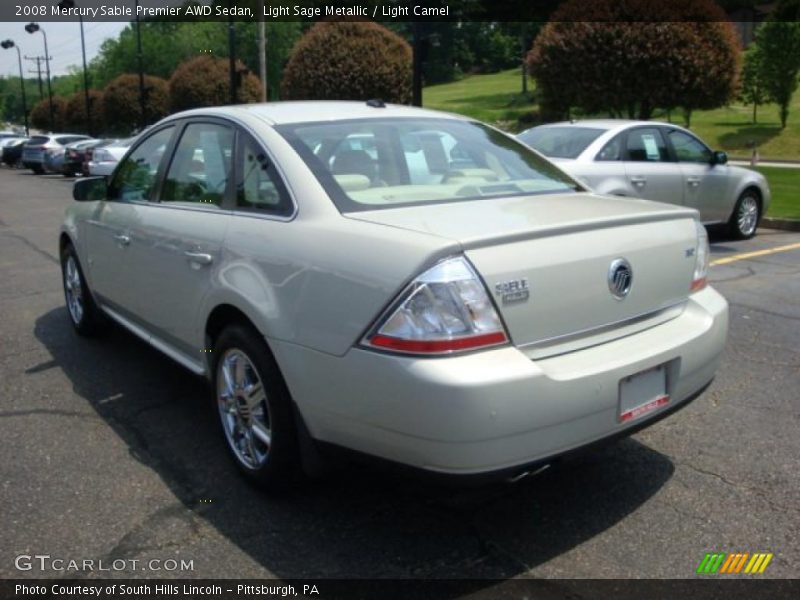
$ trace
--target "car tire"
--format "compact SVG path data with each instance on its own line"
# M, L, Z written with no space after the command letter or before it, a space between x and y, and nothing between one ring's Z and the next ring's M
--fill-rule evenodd
M39 166L34 166L33 165L32 170L36 175L41 175L45 172L43 167Z
M239 469L250 482L267 489L286 489L299 480L301 475L298 443L291 398L277 364L264 339L254 328L243 324L235 324L225 328L216 339L212 355L212 379L216 412L222 433L232 458Z
M62 281L68 315L75 331L81 336L90 337L99 334L107 324L107 320L97 305L84 277L77 254L73 246L69 244L61 251L61 261Z
M761 217L761 206L759 194L751 189L743 191L738 199L730 218L728 225L730 235L735 239L749 239L754 237L759 222Z

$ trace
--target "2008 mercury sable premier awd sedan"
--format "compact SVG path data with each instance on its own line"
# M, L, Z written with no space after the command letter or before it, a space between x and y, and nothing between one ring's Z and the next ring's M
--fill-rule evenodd
M211 379L222 431L237 465L249 477L268 486L288 481L321 449L340 448L445 475L510 476L597 441L629 434L691 401L713 379L727 335L727 302L705 282L709 251L706 234L693 209L641 200L596 195L510 136L468 118L374 102L281 103L196 110L168 117L138 138L110 178L78 181L59 237L68 315L79 335L95 333L109 317L195 373Z

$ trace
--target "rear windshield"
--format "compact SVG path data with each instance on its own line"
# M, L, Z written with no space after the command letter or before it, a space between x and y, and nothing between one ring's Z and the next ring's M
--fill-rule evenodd
M522 133L517 137L522 141L548 157L559 158L576 158L596 139L606 130L594 128L570 126L558 127L548 127L533 128Z
M26 142L26 145L32 145L30 146L38 145L42 145L48 142L50 138L46 136L32 136L29 141Z
M66 145L78 141L90 139L86 136L62 136L55 139L56 142L62 145Z
M379 209L409 205L465 201L488 198L564 192L582 189L574 180L515 140L480 123L447 119L422 119L388 118L283 125L276 128L300 155L342 212Z

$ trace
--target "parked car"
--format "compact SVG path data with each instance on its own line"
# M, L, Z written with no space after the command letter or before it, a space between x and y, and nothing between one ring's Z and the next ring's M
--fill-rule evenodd
M234 460L245 475L264 485L280 485L335 447L443 475L517 478L574 449L633 433L691 402L713 379L727 335L728 305L707 282L708 238L694 209L635 199L597 195L520 142L495 129L463 117L372 101L280 103L200 109L169 116L138 138L111 177L78 180L59 236L67 315L78 334L91 335L111 318L191 371L211 380L221 429Z
M129 138L127 139L117 140L107 145L102 145L94 149L91 158L88 163L88 171L91 176L109 176L115 169L119 161L125 154L133 142L135 138Z
M69 177L82 174L83 166L87 152L106 142L107 140L91 139L72 143L66 146L61 165L61 172L64 176Z
M20 166L23 146L29 138L23 137L11 137L0 140L0 148L2 152L2 162L11 167L15 167Z
M555 162L563 169L591 187L596 193L637 197L678 204L697 209L704 224L726 224L732 237L743 239L754 237L761 217L769 206L771 195L767 180L758 172L727 164L727 154L713 151L692 132L672 124L647 121L611 120L566 122L537 126L519 134L518 138Z
M63 153L64 146L73 142L91 139L90 136L70 134L48 134L46 135L38 135L32 136L28 142L24 145L22 155L22 160L24 167L32 170L37 174L41 174L45 173L45 159L52 160L53 157Z

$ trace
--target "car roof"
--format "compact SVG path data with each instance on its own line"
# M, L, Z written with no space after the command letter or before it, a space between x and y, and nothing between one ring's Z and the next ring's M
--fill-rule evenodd
M188 111L172 116L176 117L200 115L235 116L245 112L257 117L272 125L355 119L411 117L424 118L444 118L464 120L469 118L460 115L401 105L387 104L381 107L370 106L367 102L347 101L288 101L198 109Z
M636 126L668 126L673 128L682 129L679 125L655 120L648 121L644 120L614 119L587 119L581 120L565 121L545 124L530 128L534 129L556 127L568 127L573 126L577 128L590 128L601 129L606 131L617 130L621 130Z

